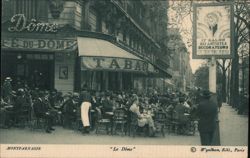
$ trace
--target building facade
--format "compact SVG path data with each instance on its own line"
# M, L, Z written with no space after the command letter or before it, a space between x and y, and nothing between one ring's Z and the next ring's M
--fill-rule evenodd
M172 64L173 76L171 81L169 82L174 85L176 90L178 90L184 92L188 91L189 89L193 87L193 76L191 67L190 62L190 55L182 39L178 29L170 28L168 30L168 35L169 39L168 44L168 48L171 53L172 59Z
M166 37L167 33L165 29L167 22L167 1L163 1L103 0L11 0L2 0L2 12L1 65L1 80L8 76L12 78L14 86L20 80L24 80L31 87L37 87L50 90L55 89L65 92L79 91L83 85L87 85L91 89L100 91L109 90L128 90L133 89L140 90L161 87L159 80L163 78L170 78L171 74L169 70L169 55L166 48ZM166 18L159 18L164 15ZM154 25L156 21L159 25ZM151 19L157 19L155 22Z

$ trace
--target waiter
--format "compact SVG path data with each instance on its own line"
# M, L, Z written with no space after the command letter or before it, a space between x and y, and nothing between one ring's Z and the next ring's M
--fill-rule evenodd
M91 104L91 96L89 92L87 90L87 85L84 85L82 90L80 94L80 101L82 102L81 107L81 116L82 122L84 129L83 128L83 133L89 133L90 127L89 108L90 110Z

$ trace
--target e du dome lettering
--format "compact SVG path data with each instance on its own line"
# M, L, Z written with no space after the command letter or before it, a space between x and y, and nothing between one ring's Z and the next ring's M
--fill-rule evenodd
M56 24L47 23L39 22L38 23L36 19L31 19L31 20L29 23L28 21L24 14L16 14L11 18L11 22L14 26L9 27L8 30L8 31L13 32L20 32L24 31L33 32L47 32L47 33L51 32L53 33L58 31L58 25Z

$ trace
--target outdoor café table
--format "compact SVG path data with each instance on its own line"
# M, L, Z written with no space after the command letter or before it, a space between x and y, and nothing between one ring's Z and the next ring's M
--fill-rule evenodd
M114 115L114 112L105 112L105 114L112 116Z

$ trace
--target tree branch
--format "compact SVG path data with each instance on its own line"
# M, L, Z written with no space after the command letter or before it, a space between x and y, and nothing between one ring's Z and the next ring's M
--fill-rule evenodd
M227 71L228 69L231 65L232 61L231 63L232 60L230 59L227 67L226 68Z
M235 14L234 14L236 18L237 16L237 20L238 19L244 23L247 27L248 29L250 27L250 23L245 19L239 15Z

